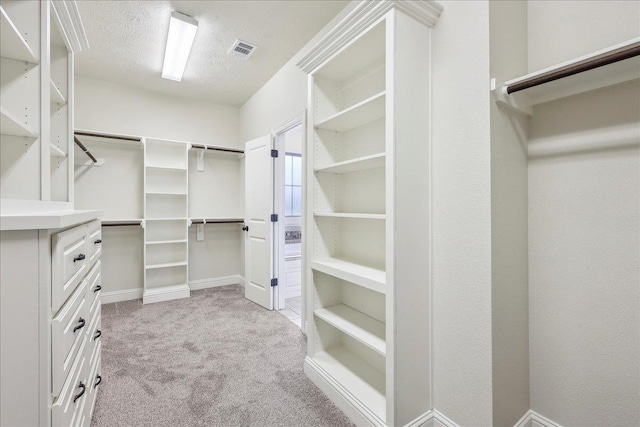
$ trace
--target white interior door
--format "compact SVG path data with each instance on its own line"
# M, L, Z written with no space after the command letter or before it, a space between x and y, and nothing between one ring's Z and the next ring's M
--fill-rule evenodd
M245 230L245 255L245 297L250 300L270 310L273 310L273 291L271 285L273 266L273 227L270 219L273 212L273 159L271 155L271 136L267 135L253 140L246 143L245 154Z

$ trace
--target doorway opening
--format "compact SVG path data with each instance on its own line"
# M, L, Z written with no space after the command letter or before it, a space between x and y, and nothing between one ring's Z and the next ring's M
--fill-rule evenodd
M285 316L299 327L303 328L303 270L302 266L303 248L302 242L303 236L303 184L304 180L303 155L303 122L301 118L275 133L275 144L280 154L276 163L276 176L280 178L275 180L276 188L274 192L281 216L279 221L277 257L276 263L279 273L279 281L276 293L276 308Z

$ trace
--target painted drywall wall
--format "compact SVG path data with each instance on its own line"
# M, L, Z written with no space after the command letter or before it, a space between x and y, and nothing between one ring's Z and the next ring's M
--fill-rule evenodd
M531 409L562 425L640 425L639 321L640 197L640 83L634 82L535 107L531 124L530 153L550 153L529 161L529 264ZM631 1L530 1L528 7L529 49L529 70L533 71L640 36L640 3Z
M528 66L530 73L619 43L640 36L640 2L623 0L556 0L552 1L542 0L528 0Z
M433 33L432 45L433 59L433 145L432 149L433 191L432 255L433 275L433 407L460 425L492 425L491 274L491 198L489 95L489 2L468 2L444 1L444 10Z
M239 109L195 100L181 99L112 83L76 76L76 128L118 134L126 134L242 148L239 136ZM105 219L142 218L143 181L143 156L141 146L104 142L84 141L97 157L105 158L106 162L102 168L76 168L76 209L103 209ZM204 173L190 172L190 180L194 185L193 197L208 197L207 201L191 200L190 207L194 215L210 217L235 217L243 215L243 159L218 158L213 154L207 154ZM206 226L205 242L195 242L195 226L190 229L189 257L192 261L189 266L190 280L202 281L243 274L242 236L237 225L224 225L221 230L213 230L213 226ZM104 232L103 293L143 290L143 233L141 228L129 227L109 227ZM195 168L195 153L190 153L190 165ZM209 184L203 182L203 174L212 180ZM207 191L217 185L223 186Z
M108 82L76 76L75 97L75 128L143 136L234 147L243 147L239 135L239 109L209 102L173 97L149 91Z
M560 146L570 142L571 150L529 160L529 221L531 409L562 425L640 425L640 337L640 285L640 96L640 82L636 81L536 107L531 126L530 146ZM596 150L583 150L584 145L598 140L603 148Z
M491 176L492 282L491 286L492 326L493 426L513 426L529 409L529 362L528 311L527 174L527 119L499 107L491 101ZM490 76L502 82L527 73L527 2L489 2L490 48Z

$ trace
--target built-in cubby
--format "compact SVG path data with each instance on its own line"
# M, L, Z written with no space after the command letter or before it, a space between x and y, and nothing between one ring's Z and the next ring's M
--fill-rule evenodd
M308 356L305 362L305 372L358 425L407 425L424 416L432 408L429 393L429 251L429 46L430 28L439 14L438 7L407 13L403 2L362 2L336 29L331 31L297 64L309 74L310 116L307 143L307 182L306 227L309 237L306 244L306 263ZM420 360L422 365L417 367L411 360Z
M144 303L161 301L189 296L188 265L188 250L187 246L189 221L188 214L188 151L190 147L188 143L147 138L143 140L145 152L144 160L145 166L145 192L144 201L145 247L144 251L145 267L145 280L143 296Z

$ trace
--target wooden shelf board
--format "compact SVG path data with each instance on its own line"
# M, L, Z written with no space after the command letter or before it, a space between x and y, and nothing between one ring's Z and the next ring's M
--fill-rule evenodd
M2 6L0 6L0 56L6 58L20 61L24 61L29 63L38 64L39 62L33 51L23 38L20 32Z
M312 269L347 281L380 293L386 293L386 275L385 271L365 266L342 259L336 258L324 258L320 259L312 260L310 265Z
M50 153L51 157L62 157L62 158L66 157L66 155L60 148L55 145L51 143L50 144Z
M185 192L176 192L156 191L147 191L146 194L149 195L154 195L173 196L185 196L188 194Z
M315 124L317 128L340 132L344 132L361 126L379 119L385 116L385 90L365 100L331 116Z
M124 219L119 218L115 219L109 219L103 218L102 220L102 224L113 225L131 223L137 222L141 223L143 221L142 218Z
M179 240L171 240L151 241L147 241L146 244L149 245L171 244L176 244L185 243L189 242L185 239L181 239Z
M342 304L337 304L331 306L314 310L314 315L338 329L383 356L386 356L385 324L346 305Z
M172 167L168 166L152 165L147 164L146 167L148 169L164 170L181 171L185 171L188 169L185 167Z
M386 220L386 214L377 214L355 213L314 213L314 216L319 217L339 218L362 219Z
M526 103L531 107L539 104L622 83L632 80L637 80L640 76L638 72L640 68L640 55L621 61L617 62L537 86L514 93L514 96L526 96ZM640 37L601 50L531 73L522 76L505 82L503 86L510 86L527 80L574 67L580 64L629 48L640 45Z
M60 90L54 82L53 80L50 80L50 102L52 103L59 104L61 105L66 104L66 100Z
M14 116L2 107L0 107L0 133L4 135L8 135L25 137L38 138L38 133L34 131L27 126Z
M334 163L332 164L316 168L314 172L343 174L385 167L385 152L373 155L365 156L346 161Z
M184 262L180 262L162 263L146 265L145 269L150 269L169 268L174 267L187 266L187 262L186 261Z
M311 359L324 371L338 382L355 397L374 413L382 420L386 420L385 375L358 356L343 347L335 347L324 351L316 353Z

